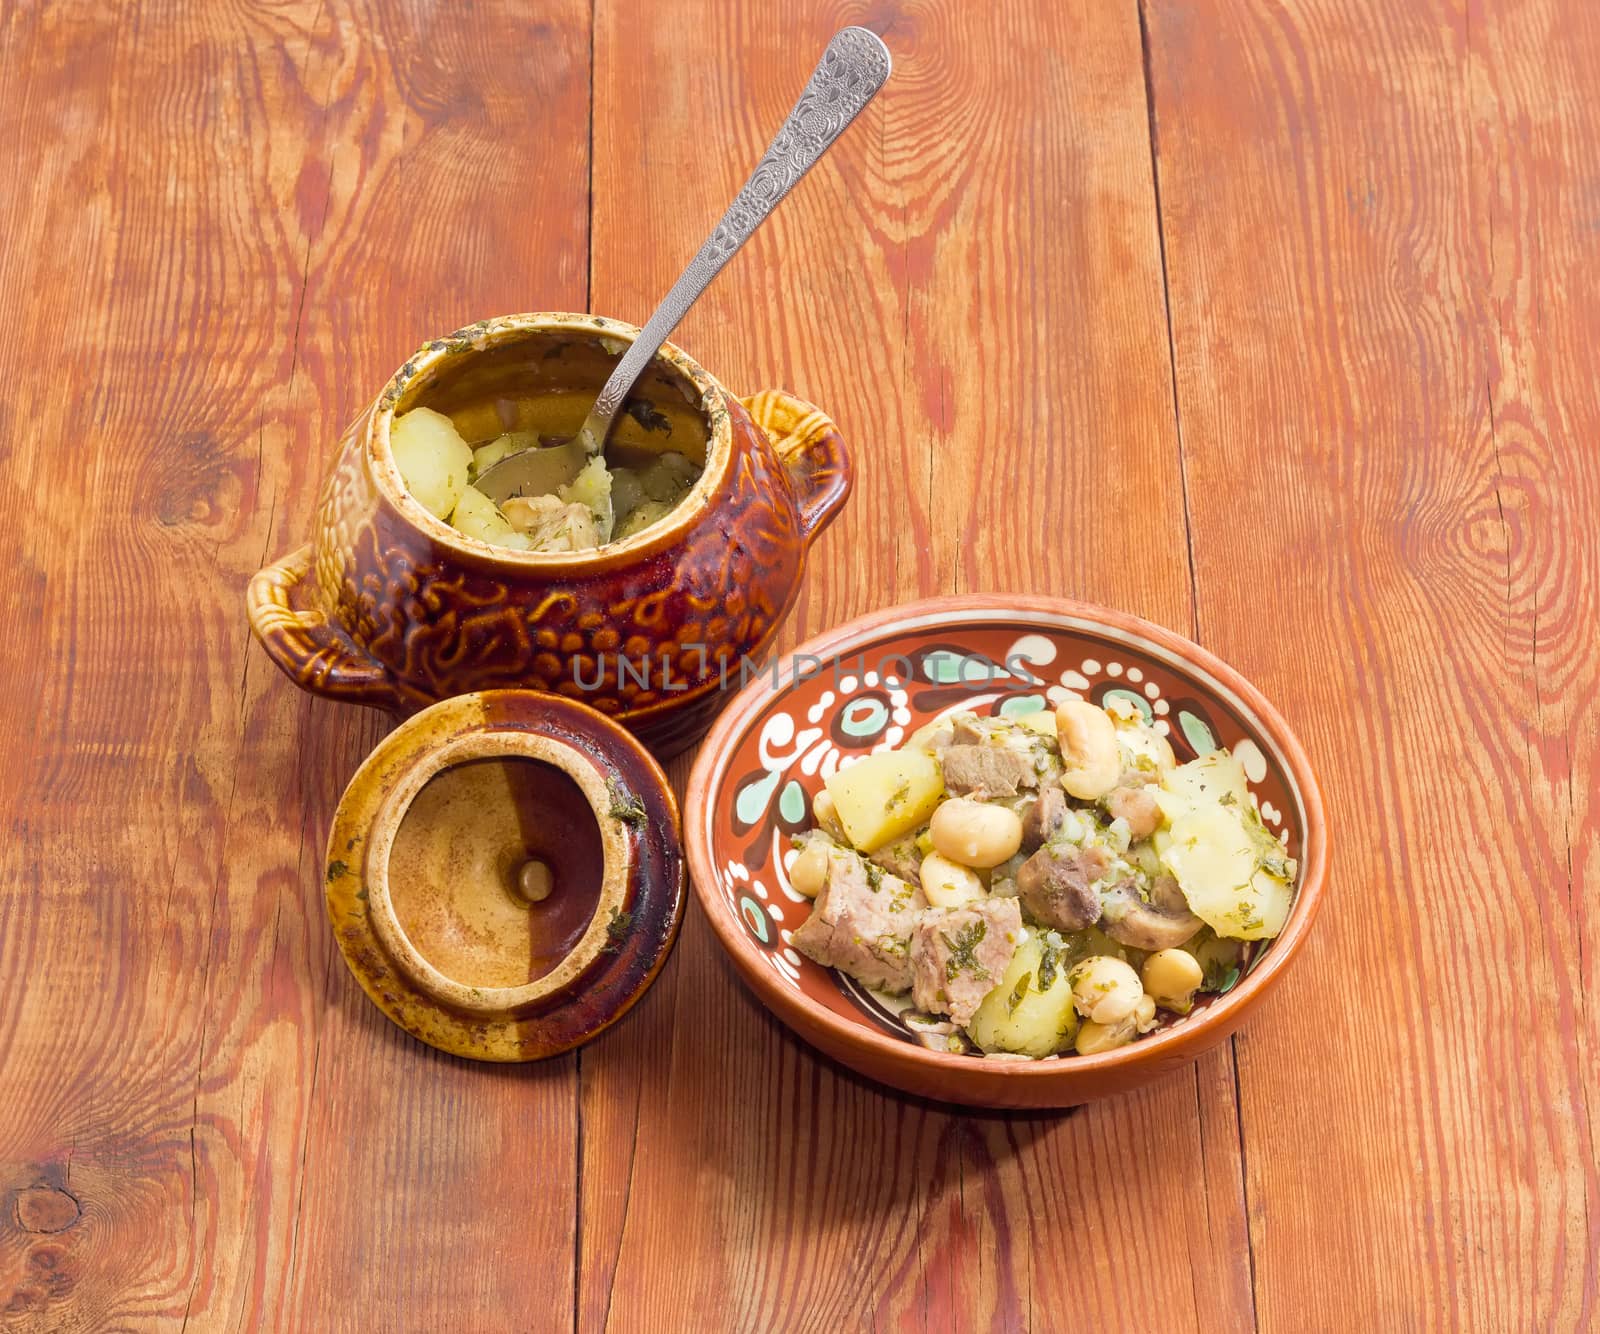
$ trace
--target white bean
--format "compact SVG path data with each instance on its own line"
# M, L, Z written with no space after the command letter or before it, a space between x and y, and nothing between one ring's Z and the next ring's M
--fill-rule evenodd
M830 864L828 844L819 839L812 839L796 856L788 868L790 883L794 891L814 900L826 883Z
M1156 1014L1157 1008L1155 1000L1149 995L1145 994L1140 999L1136 1006L1132 1016L1135 1022L1137 1032L1142 1035L1152 1030L1156 1025Z
M1097 800L1116 786L1121 774L1121 761L1114 724L1104 709L1082 700L1067 699L1056 707L1057 735L1065 770L1060 780L1063 787L1070 795L1085 800Z
M978 868L991 868L1011 858L1021 846L1023 821L1010 809L964 798L954 798L944 802L935 810L930 823L930 836L936 851L945 857L964 866Z
M960 907L984 897L984 885L974 871L935 852L925 856L920 866L919 877L924 895L930 905L942 908Z
M1076 1007L1086 1019L1101 1025L1114 1024L1134 1014L1144 993L1139 976L1129 964L1113 956L1101 955L1088 958L1075 965L1070 974Z
M1162 1008L1178 1014L1187 1014L1192 1007L1192 998L1203 979L1203 969L1194 956L1183 949L1169 948L1152 953L1144 962L1142 975L1145 991Z
M1132 1041L1136 1034L1136 1022L1132 1014L1114 1023L1104 1024L1086 1020L1081 1026L1077 1035L1075 1049L1078 1054L1087 1056L1116 1049Z

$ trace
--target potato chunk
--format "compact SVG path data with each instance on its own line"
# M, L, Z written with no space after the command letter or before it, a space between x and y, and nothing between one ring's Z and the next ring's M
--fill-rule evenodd
M473 453L447 416L427 408L416 408L395 419L390 428L391 452L408 490L417 501L442 520L452 513L467 485Z
M614 511L611 496L612 478L602 457L597 455L589 459L570 484L559 488L558 495L563 502L585 505L593 516L598 535L597 546L612 539L614 524Z
M929 754L913 751L887 751L866 756L828 779L825 785L852 844L862 852L871 853L887 843L926 824L944 791L940 766Z
M1272 938L1281 931L1293 897L1288 873L1276 875L1267 867L1288 868L1281 843L1263 828L1252 807L1235 800L1226 805L1214 802L1197 806L1174 820L1161 858L1179 884L1192 912L1208 924L1220 937L1249 940Z
M509 432L498 435L487 443L477 446L473 452L473 475L477 478L508 456L539 446L539 437L534 432Z
M1242 765L1227 750L1218 750L1178 767L1168 770L1162 775L1160 787L1151 791L1168 819L1175 820L1186 811L1223 802L1230 796L1234 802L1249 802L1250 796Z
M514 529L489 497L470 485L463 492L451 517L451 524L465 534L493 544L511 548L528 549L529 538Z
M1066 960L1038 932L1033 934L1018 947L1000 984L983 999L967 1028L970 1038L986 1052L1002 1051L1037 1057L1047 1056L1072 1046L1079 1027Z

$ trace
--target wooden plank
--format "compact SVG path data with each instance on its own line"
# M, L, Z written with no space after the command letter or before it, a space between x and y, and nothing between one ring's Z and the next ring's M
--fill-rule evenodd
M352 97L333 101L326 138L333 153L333 197L308 280L307 303L369 353L357 394L366 398L417 341L484 315L529 308L582 309L585 303L589 12L580 0L541 6L537 22L519 4L475 5L468 23L435 6L395 6L341 15L323 60ZM289 1301L295 1328L362 1327L382 1312L416 1329L447 1328L472 1311L499 1328L551 1328L571 1320L577 1130L573 1059L506 1071L445 1057L400 1034L360 995L336 959L329 967L327 1027L322 1032L304 1159L305 1197L299 1205ZM350 160L344 144L379 145ZM377 92L370 100L356 94L367 80Z
M1585 1328L1594 1320L1600 1216L1595 1129L1594 919L1582 892L1596 870L1594 823L1597 439L1600 406L1590 369L1600 328L1596 244L1599 122L1588 87L1600 48L1594 9L1576 4L1408 5L1332 0L1291 6L1150 4L1148 16L1166 248L1202 636L1284 705L1319 763L1333 820L1335 883L1317 941L1279 999L1238 1041L1256 1296L1263 1328Z
M1191 609L1137 10L1092 4L977 6L948 2L871 8L897 60L890 87L687 318L677 340L736 390L781 384L830 408L858 453L857 494L819 548L785 644L872 607L952 589L993 587L1097 597L1187 630ZM640 1011L584 1053L580 1328L1055 1328L1062 1310L1093 1329L1144 1328L1153 1309L1173 1328L1230 1329L1249 1325L1249 1278L1232 1068L1226 1052L1140 1096L1066 1117L969 1116L893 1096L832 1066L788 1036L744 990L694 911L671 964ZM739 185L838 25L864 17L860 7L807 0L766 7L667 0L646 8L601 0L595 23L594 309L642 321ZM1139 1269L1138 1302L1129 1301L1128 1251L1152 1238L1181 1238L1175 1255ZM1129 1145L1135 1161L1107 1171L1106 1146ZM997 511L1009 517L1001 532L980 522Z
M467 25L432 7L333 0L272 8L8 6L2 19L0 131L11 206L0 250L1 369L6 377L4 560L15 581L0 740L0 795L8 822L0 912L0 1067L6 1072L0 1155L0 1324L26 1329L349 1327L390 1311L426 1329L478 1308L528 1326L571 1319L576 1110L571 1060L528 1073L475 1068L436 1056L387 1026L343 973L322 918L319 848L341 784L382 731L377 718L301 697L248 645L242 586L261 561L303 537L332 436L421 338L491 311L585 305L589 7L559 0L533 21L511 2L477 4Z

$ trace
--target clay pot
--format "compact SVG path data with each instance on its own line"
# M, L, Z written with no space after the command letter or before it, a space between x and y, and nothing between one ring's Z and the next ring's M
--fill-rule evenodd
M676 449L704 459L704 472L682 504L667 518L631 538L592 551L546 555L495 547L456 531L406 492L388 444L393 417L423 403L446 413L508 396L566 393L575 406L592 397L636 328L587 314L531 314L485 320L420 348L344 435L321 495L311 541L255 575L248 590L249 621L269 655L297 684L314 693L406 714L463 692L514 686L576 698L622 723L663 756L681 750L708 727L742 658L759 659L797 595L808 546L844 503L851 485L850 456L824 412L780 390L738 398L670 343L640 380L612 439L650 449Z

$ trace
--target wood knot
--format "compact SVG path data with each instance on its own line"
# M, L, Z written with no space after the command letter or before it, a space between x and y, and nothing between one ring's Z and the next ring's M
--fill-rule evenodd
M16 1199L16 1212L18 1223L24 1230L35 1233L60 1233L78 1221L81 1211L78 1201L66 1191L50 1187L32 1187L19 1192Z

